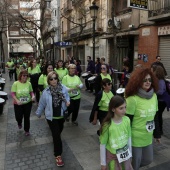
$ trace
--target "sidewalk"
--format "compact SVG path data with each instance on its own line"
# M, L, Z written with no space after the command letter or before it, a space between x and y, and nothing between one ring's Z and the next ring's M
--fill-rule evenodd
M1 124L0 133L0 170L57 170L61 169L56 166L55 161L53 154L53 146L51 134L49 130L48 126L44 118L38 119L35 115L36 107L38 107L34 104L32 109L31 118L31 128L30 130L31 136L27 137L24 136L24 131L18 129L17 124L15 120L14 113L11 96L9 94L9 98L4 108L4 113L0 117L0 126ZM70 123L65 123L65 127L62 134L63 144L63 157L65 164L65 166L61 168L64 170L100 170L99 149L99 142L98 137L96 133L98 126L92 126L88 121L94 99L93 95L83 90L83 91L79 116L78 118L79 126L74 126ZM160 145L156 144L154 146L154 160L152 164L147 167L141 168L141 170L170 170L170 113L165 111L164 116L164 134L165 134L162 138L162 142ZM5 75L2 77L6 78L5 92L9 93L13 82L10 82L8 77Z

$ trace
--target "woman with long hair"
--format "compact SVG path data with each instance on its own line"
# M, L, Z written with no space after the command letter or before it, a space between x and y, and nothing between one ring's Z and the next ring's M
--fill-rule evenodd
M51 64L46 64L44 68L44 70L40 77L39 78L38 83L38 87L41 93L48 85L47 78L47 76L51 71L53 71L53 65Z
M24 116L24 125L25 135L28 136L30 135L29 128L30 130L30 116L32 105L32 100L33 102L35 98L32 87L30 82L27 81L28 77L28 72L26 71L21 71L19 74L18 81L15 81L12 86L11 91L12 98L14 99L14 105L15 117L18 124L18 128L21 129L22 127L22 121Z
M63 130L64 126L64 113L67 108L70 104L68 92L65 86L60 83L58 75L55 71L53 71L49 73L47 77L48 86L43 92L41 96L38 108L36 112L36 115L40 118L44 111L45 109L45 117L52 133L53 142L54 146L54 154L56 161L57 166L61 166L60 167L64 165L64 163L61 156L63 149L62 145L61 134Z
M63 77L68 74L68 70L64 67L63 62L64 61L60 60L56 63L56 68L53 70L56 71L56 72L59 76L59 80L62 81Z
M132 134L132 163L134 170L139 170L140 167L145 166L151 163L153 159L153 144L152 146L153 138L153 132L155 128L154 119L156 113L158 109L158 103L156 93L158 89L158 81L156 77L151 71L149 68L145 68L147 69L138 69L133 72L126 87L125 94L127 104L126 111L126 115L130 118L131 122ZM155 140L160 143L160 141L159 137Z
M36 59L33 59L30 63L30 67L28 69L28 73L30 77L30 81L33 89L34 94L36 95L36 100L38 104L39 101L39 95L40 97L38 86L38 81L41 71L38 65L37 64Z
M166 89L165 78L165 74L164 69L160 66L152 65L152 67L151 67L153 71L153 72L156 76L158 78L159 82L158 81L159 88L157 92L158 104L158 111L156 112L155 121L155 126L158 128L155 128L154 133L154 137L157 138L161 138L161 136L163 133L163 118L162 116L165 109L167 106L167 110L169 110L170 106L170 96L167 91Z

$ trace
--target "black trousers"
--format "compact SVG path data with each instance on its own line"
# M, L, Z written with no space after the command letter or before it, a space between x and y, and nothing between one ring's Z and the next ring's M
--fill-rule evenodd
M18 105L14 104L15 117L18 124L19 125L20 125L22 124L22 120L24 116L24 130L27 132L29 132L30 126L30 115L32 106L32 102L29 102L29 103L21 105Z
M34 83L30 83L32 84L33 91L35 95L37 103L38 101L39 103L40 96L40 92L38 88L38 85Z
M97 116L99 120L100 124L102 124L102 123L108 112L109 111L104 111L98 110L98 115Z
M91 91L92 93L93 91L93 89L94 83L90 83L88 82L88 78L90 78L90 75L89 77L85 79L85 83L86 89Z
M163 117L162 116L166 106L166 103L163 101L158 101L158 111L157 111L155 116L154 119L155 125L155 129L153 134L155 138L160 138L163 131Z
M9 77L11 81L13 78L13 73L14 71L13 70L9 70Z
M72 112L72 122L76 121L76 120L78 116L79 109L80 105L80 99L75 99L77 100L70 99L70 106L68 108L68 114L69 116Z
M48 124L52 133L54 148L54 156L56 157L61 155L63 150L62 145L61 137L61 133L63 129L64 125L64 120L65 122L64 118L60 119L54 119L51 121L47 119Z

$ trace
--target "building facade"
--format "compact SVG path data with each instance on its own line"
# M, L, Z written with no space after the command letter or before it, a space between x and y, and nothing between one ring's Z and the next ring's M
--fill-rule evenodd
M38 12L40 4L39 5L39 0L10 0L12 1L8 1L9 6L8 13L8 34L9 52L9 56L12 57L17 57L15 56L21 57L25 56L26 57L37 57L38 55L37 48L37 44L35 40L37 37L37 32L38 28L34 25L38 24L38 16L39 18Z

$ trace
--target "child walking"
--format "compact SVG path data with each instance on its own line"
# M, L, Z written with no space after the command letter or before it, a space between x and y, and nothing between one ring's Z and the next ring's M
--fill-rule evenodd
M109 110L107 115L103 122L101 127L100 144L100 154L101 166L101 170L133 170L130 158L132 157L131 150L131 133L130 120L126 115L125 117L126 108L126 104L124 99L120 96L115 96L111 98L109 105Z

